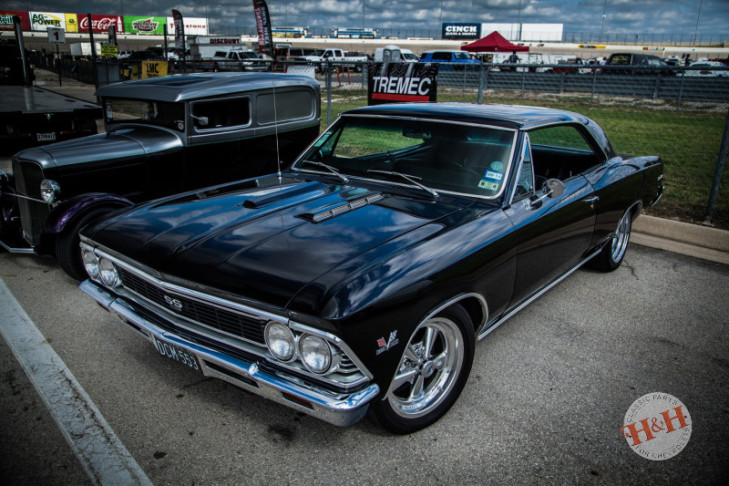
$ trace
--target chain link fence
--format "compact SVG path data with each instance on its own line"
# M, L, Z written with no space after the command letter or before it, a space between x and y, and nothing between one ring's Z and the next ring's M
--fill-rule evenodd
M729 120L729 69L725 66L638 68L629 70L598 65L492 64L484 63L468 69L455 65L441 64L438 79L438 102L498 103L542 106L578 112L595 120L605 131L618 153L634 155L660 155L665 165L665 196L659 205L648 211L653 215L698 223L709 222L719 228L729 229L729 188L721 185L718 173L723 163L722 144ZM322 85L322 129L345 110L367 105L367 63L343 68L332 64L315 75ZM109 82L126 79L144 71L130 63L100 64L96 71ZM87 76L94 70L80 64L62 70L78 77ZM269 71L287 72L303 64L296 62L271 64ZM169 73L187 72L200 68L193 63L169 66ZM114 80L116 72L122 73Z

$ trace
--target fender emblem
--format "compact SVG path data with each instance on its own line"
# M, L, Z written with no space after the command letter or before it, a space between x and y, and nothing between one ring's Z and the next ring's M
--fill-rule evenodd
M378 348L376 351L376 355L379 355L384 352L390 349L399 343L399 339L397 337L397 330L391 332L387 341L386 341L384 337L378 339L377 342Z
M181 300L173 298L167 295L164 295L164 299L166 304L173 310L177 312L181 312L183 308L183 304Z

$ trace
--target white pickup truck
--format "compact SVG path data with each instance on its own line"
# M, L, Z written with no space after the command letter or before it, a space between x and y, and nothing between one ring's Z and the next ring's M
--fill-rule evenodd
M297 58L298 61L307 61L315 64L317 72L324 72L328 63L331 63L332 66L338 66L354 68L356 72L362 71L363 66L368 60L367 55L350 55L341 49L331 48L327 49L320 49L315 51L309 55Z

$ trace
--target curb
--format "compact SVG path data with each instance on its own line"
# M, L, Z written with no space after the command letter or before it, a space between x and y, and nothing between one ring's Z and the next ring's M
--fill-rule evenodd
M721 230L704 226L654 217L643 214L634 221L631 242L639 245L651 247L723 264L729 265L729 231Z

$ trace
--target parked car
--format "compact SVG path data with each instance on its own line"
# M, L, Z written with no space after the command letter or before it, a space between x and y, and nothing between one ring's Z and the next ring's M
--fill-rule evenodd
M439 69L443 71L471 69L475 69L480 65L479 61L472 59L466 51L454 50L437 50L433 51L428 51L421 53L420 62L440 63Z
M600 71L606 74L624 74L633 75L648 74L675 75L676 71L658 56L653 55L629 53L612 53L606 63Z
M685 69L682 74L686 76L697 77L729 77L729 68L723 63L715 61L700 61L692 64Z
M249 50L232 50L227 50L215 51L213 58L213 65L212 69L214 72L223 71L268 71L271 64L267 62L256 52Z
M89 277L80 288L154 344L162 356L299 411L338 425L351 425L371 408L384 427L396 433L409 433L434 423L453 405L469 377L476 341L486 336L515 313L585 263L607 272L620 266L626 251L634 218L662 196L662 163L660 158L618 156L597 123L576 113L525 106L420 103L370 106L345 112L287 171L153 201L119 213L82 230L83 259Z
M100 87L95 94L101 98L107 133L20 151L12 159L13 177L0 173L0 245L13 252L55 256L68 275L81 279L85 274L78 245L78 230L92 220L113 210L146 200L219 183L266 174L277 169L277 160L284 169L319 134L320 112L320 88L316 81L305 76L253 73L201 73L118 83Z

